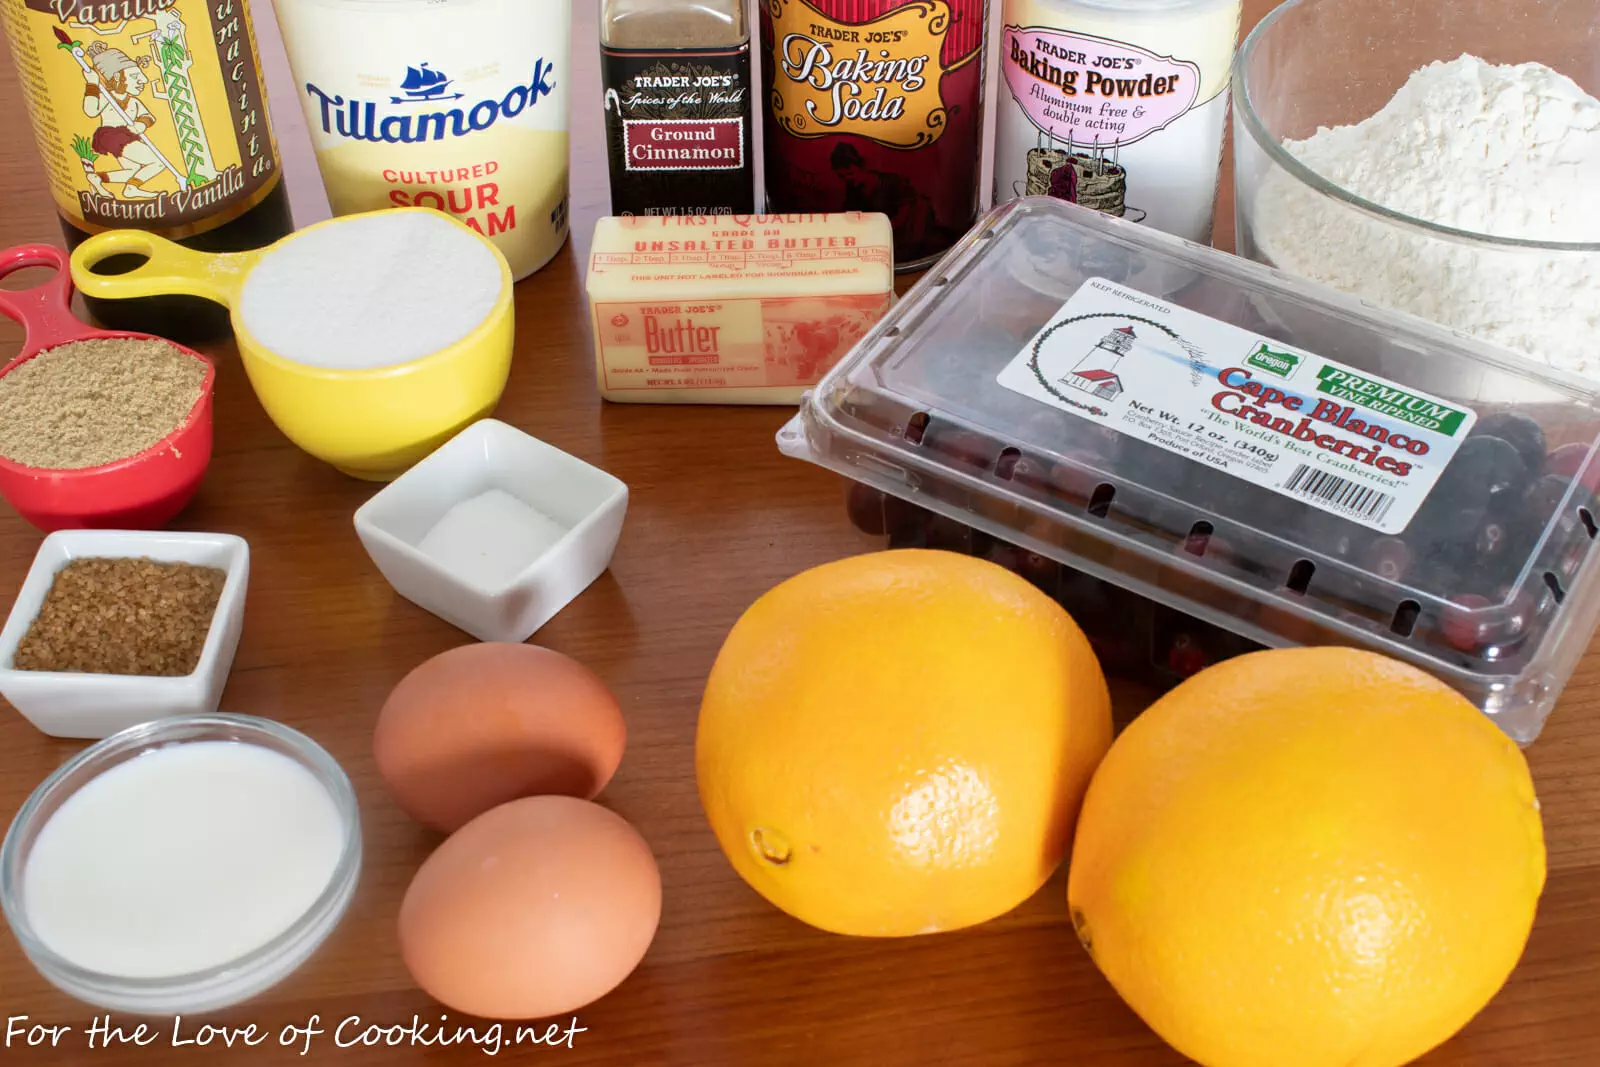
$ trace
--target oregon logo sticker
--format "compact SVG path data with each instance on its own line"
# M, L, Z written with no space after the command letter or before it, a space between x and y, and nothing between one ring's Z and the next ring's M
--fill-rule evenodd
M1272 349L1267 343L1263 342L1246 358L1246 363L1256 368L1285 379L1291 379L1302 361L1302 357L1294 353Z

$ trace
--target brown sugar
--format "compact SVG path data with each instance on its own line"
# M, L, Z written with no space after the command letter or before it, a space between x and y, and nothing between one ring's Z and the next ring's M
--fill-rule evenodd
M58 571L35 619L16 650L12 667L21 670L156 676L183 676L195 671L227 576L220 568L129 558L85 558L74 560Z
M25 466L46 469L82 469L120 460L154 446L184 422L202 394L206 365L168 343L155 339L115 338L71 342L42 352L0 378L0 456Z

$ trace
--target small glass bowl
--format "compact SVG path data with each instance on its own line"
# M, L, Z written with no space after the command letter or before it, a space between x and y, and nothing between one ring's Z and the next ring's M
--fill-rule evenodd
M214 714L161 719L128 728L87 748L51 774L30 796L13 820L0 849L0 908L23 950L40 974L59 990L102 1009L149 1016L205 1013L232 1006L272 987L304 963L340 921L354 893L362 862L362 840L359 811L353 787L340 765L312 739L280 723L249 716ZM23 875L30 851L44 826L69 797L98 775L140 754L171 745L199 741L230 741L257 745L289 757L310 771L332 797L346 833L343 849L329 882L312 906L290 927L264 945L229 963L187 974L150 979L103 974L74 965L41 942L29 924L23 897Z

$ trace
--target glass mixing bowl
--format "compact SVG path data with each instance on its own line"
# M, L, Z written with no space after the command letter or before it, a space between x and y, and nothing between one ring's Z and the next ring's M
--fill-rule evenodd
M1600 378L1600 345L1593 339L1600 314L1600 243L1511 239L1436 225L1366 200L1311 169L1282 144L1306 139L1320 128L1357 124L1380 110L1418 67L1471 54L1493 64L1542 63L1569 77L1591 95L1600 96L1600 0L1462 0L1288 0L1262 20L1240 47L1233 77L1237 249L1242 256L1333 286L1375 304L1415 315L1561 370L1592 388ZM1526 181L1537 190L1540 174L1530 166ZM1572 300L1574 290L1589 293L1594 303ZM1399 166L1409 146L1391 146Z

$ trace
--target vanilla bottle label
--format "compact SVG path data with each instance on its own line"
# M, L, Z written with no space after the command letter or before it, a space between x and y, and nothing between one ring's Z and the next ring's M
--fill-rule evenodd
M76 0L0 0L0 24L9 40L52 195L66 221L87 232L133 226L177 239L216 229L254 207L276 188L280 175L248 12L243 0L123 0L112 4Z
M726 49L654 51L602 48L604 103L614 215L702 215L747 214L754 210L753 166L751 156L750 56L748 44Z

